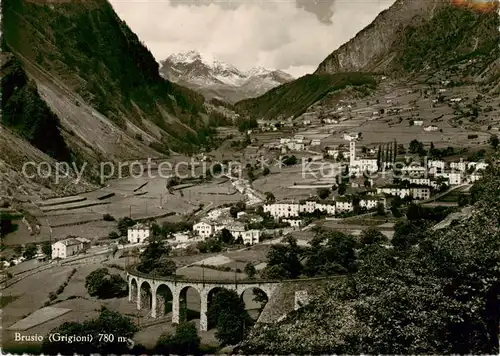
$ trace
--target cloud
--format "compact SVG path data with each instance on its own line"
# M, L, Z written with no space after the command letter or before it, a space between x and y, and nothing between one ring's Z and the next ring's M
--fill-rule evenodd
M244 70L257 66L286 70L291 74L297 76L312 72L325 57L371 22L379 12L392 4L395 0L352 0L348 2L327 0L331 16L325 19L320 13L310 6L306 9L304 0L298 3L291 1L265 1L260 0L228 1L199 0L195 1L166 0L158 1L137 1L111 0L114 9L148 47L159 62L171 54L194 49L213 56ZM317 9L325 9L325 2Z

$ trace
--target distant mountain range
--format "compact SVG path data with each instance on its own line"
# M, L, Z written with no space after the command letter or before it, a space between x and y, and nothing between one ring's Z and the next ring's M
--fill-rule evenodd
M253 68L248 71L239 70L235 66L202 55L197 51L194 50L171 55L165 60L161 62L160 74L166 79L198 91L206 97L210 99L216 97L230 102L234 102L245 99L259 96L271 89L295 79L291 75L280 70L272 70L259 67Z

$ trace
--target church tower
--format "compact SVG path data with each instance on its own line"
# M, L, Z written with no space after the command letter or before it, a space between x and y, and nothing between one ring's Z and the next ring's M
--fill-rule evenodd
M355 141L353 140L354 141L350 141L350 156L349 154L350 161L350 165L354 165L355 159L356 161L356 156Z

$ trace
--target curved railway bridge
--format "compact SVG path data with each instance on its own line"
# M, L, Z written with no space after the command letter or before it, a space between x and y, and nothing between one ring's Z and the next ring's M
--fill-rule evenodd
M146 309L150 309L152 318L162 317L167 311L167 306L171 301L172 317L172 324L180 323L180 311L181 303L186 302L186 293L189 288L192 288L198 292L201 301L200 316L200 331L208 331L207 315L208 305L212 295L217 289L222 288L235 291L241 298L246 290L260 289L267 297L269 302L277 290L284 284L328 279L328 277L318 278L287 280L205 280L190 279L178 276L154 276L137 271L136 266L131 266L127 271L127 280L129 288L129 302L135 302L137 305L137 310ZM307 296L296 291L295 296L295 304L302 305L307 302Z

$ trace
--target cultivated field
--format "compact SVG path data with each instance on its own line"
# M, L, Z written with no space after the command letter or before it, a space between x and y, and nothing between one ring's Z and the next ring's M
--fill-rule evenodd
M55 266L47 270L28 277L2 291L2 301L3 305L2 322L3 329L2 342L5 348L17 344L13 341L14 331L8 328L43 307L44 302L48 300L49 293L54 292L67 280L74 268L76 272L69 280L68 284L51 307L69 309L70 311L51 320L44 322L40 319L41 324L35 325L29 328L29 332L35 334L46 335L49 331L67 321L79 322L98 316L98 311L101 306L105 306L130 317L141 325L155 321L149 315L147 310L136 311L136 303L128 303L128 297L100 300L89 296L85 287L85 279L89 273L106 265L101 262L89 262L89 260L82 260L70 266ZM157 325L144 327L135 335L134 340L152 347L160 335L165 332L175 331L170 322L170 313ZM191 288L187 292L187 306L195 324L199 325L199 320L200 298L197 291ZM234 272L222 272L211 269L205 267L205 279L222 279L234 280ZM257 317L259 305L252 301L254 295L250 289L243 294L244 303L252 316ZM246 251L230 252L224 255L237 256L238 260L252 260L252 256L256 257L262 255L264 250L260 247L257 251ZM199 255L174 258L180 265L205 260L210 257L217 259L216 254ZM178 274L198 278L202 276L201 267L189 267L178 270ZM214 330L200 333L203 343L215 344ZM126 258L111 259L106 263L124 266L127 262ZM125 271L107 267L112 274L118 273L125 277ZM226 257L225 261L230 264L234 263L235 259ZM240 262L240 268L244 269L244 264ZM241 272L237 277L244 277Z

